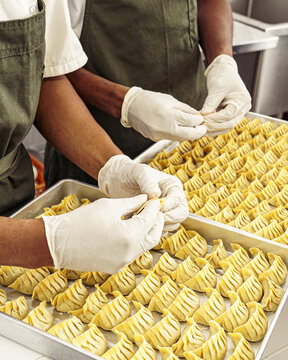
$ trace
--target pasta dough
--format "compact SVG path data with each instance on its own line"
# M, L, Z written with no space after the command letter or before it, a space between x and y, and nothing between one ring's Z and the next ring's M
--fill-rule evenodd
M0 311L5 313L13 317L21 320L25 318L29 312L29 308L26 300L24 296L21 296L14 300L6 302L3 306L0 307Z
M111 295L114 291L118 291L125 295L129 294L135 287L136 285L136 279L135 275L131 269L128 266L118 273L111 276L100 286L101 290Z
M157 355L156 352L150 344L148 343L143 335L136 334L134 337L134 340L138 347L138 349L134 356L133 356L131 360L155 360L157 359Z
M281 257L273 253L267 253L268 259L270 264L270 268L263 273L259 275L259 279L260 281L265 278L269 279L276 283L276 284L281 285L285 282L287 275L287 270L286 266Z
M151 311L155 311L161 313L163 313L163 309L167 308L176 298L179 293L179 291L178 287L171 278L167 277L163 277L162 282L163 280L163 285L153 296L150 301L148 308Z
M155 275L159 277L160 281L161 280L163 276L170 276L171 273L177 268L177 264L173 258L172 259L166 251L160 258L159 260L154 266L151 270L155 273Z
M134 354L134 350L133 343L127 339L125 335L119 333L118 336L118 342L111 348L106 352L104 353L103 358L107 360L128 360L132 358Z
M153 258L152 254L148 251L147 251L144 253L130 264L129 266L130 268L134 273L135 274L140 274L142 269L148 269L152 266Z
M68 342L72 342L74 338L75 338L81 335L84 331L85 330L84 326L81 321L77 317L73 316L74 317L70 318L58 323L48 330L48 333Z
M101 332L97 327L97 326L93 324L89 324L89 329L74 339L72 340L72 344L82 348L100 356L103 355L106 350L107 346L107 341L103 334Z
M189 256L193 261L196 258L205 256L207 254L208 250L207 242L206 241L203 237L198 234L197 234L189 240L175 255L177 257L181 259L185 259Z
M234 265L224 260L220 261L220 267L224 270L224 274L220 279L217 286L217 289L223 297L228 297L228 292L231 291L237 291L237 290L243 283L242 277L241 276L238 270L235 269Z
M58 293L62 292L67 289L68 285L68 282L66 277L64 273L60 270L58 270L58 271L50 275L44 279L35 287L33 291L32 298L36 298L40 301L45 301L50 302Z
M212 288L216 286L217 280L217 275L213 266L206 259L202 258L196 258L195 260L197 264L200 268L201 269L194 277L184 283L184 284L193 290L201 292L205 292L205 288L210 287Z
M25 272L12 283L12 284L8 286L19 292L27 295L31 295L32 294L35 287L44 279L50 275L50 273L47 267L41 267L43 268L32 269Z
M17 278L23 274L28 270L27 268L12 266L1 266L0 269L0 284L3 285L7 286L13 283Z
M208 254L204 257L214 266L215 269L220 267L219 264L219 262L228 256L227 252L223 244L223 241L220 239L216 239L218 240L213 240L213 245L210 254Z
M62 312L66 312L76 310L80 308L84 305L85 301L88 296L88 292L84 285L82 284L82 280L80 279L73 283L73 285L63 292L56 295L54 299L51 302L52 306L54 306L58 311Z
M101 285L108 279L110 275L104 272L98 272L95 271L91 272L83 272L80 277L85 284L89 286Z
M244 268L240 270L242 276L244 280L244 283L238 288L237 293L240 297L243 302L246 303L253 301L260 301L261 298L263 293L262 285L258 279L253 273L250 269L246 269Z
M264 292L264 294L261 303L262 306L265 311L276 311L284 295L284 290L278 285L271 280L266 278L262 278L264 279L261 281Z
M51 314L47 308L46 303L47 302L43 301L26 316L23 321L27 323L44 331L46 331L52 326L54 321L54 317Z
M186 259L179 264L176 270L171 273L171 278L178 284L183 284L187 281L192 277L196 275L196 273L201 269L190 259L189 255Z
M0 289L0 306L3 306L7 300L7 296L4 290Z
M243 247L238 244L234 243L231 243L231 248L232 246L233 253L224 260L227 261L232 264L235 268L237 270L241 269L242 268L250 262L250 260L249 256L247 252Z
M258 277L258 276L269 268L269 264L265 257L264 253L260 250L260 249L252 247L254 248L250 248L249 250L253 257L253 261L252 259L244 268L245 269L250 269L254 274L254 275Z
M233 354L229 356L228 360L253 360L255 359L255 355L253 350L249 342L244 338L242 334L238 333L228 333L232 340L235 347Z

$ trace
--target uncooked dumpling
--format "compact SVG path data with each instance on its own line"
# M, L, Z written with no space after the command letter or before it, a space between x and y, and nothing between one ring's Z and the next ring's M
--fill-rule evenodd
M131 360L155 360L157 359L157 355L156 352L150 344L148 343L143 335L136 334L134 337L134 340L136 344L138 347L138 349L134 356L133 356Z
M67 289L68 285L68 283L66 275L60 270L58 270L58 271L50 275L44 279L35 287L33 291L32 298L36 298L40 301L45 301L50 302L57 294L62 292Z
M217 289L223 297L228 297L228 292L231 291L237 291L237 290L243 283L242 277L241 276L238 270L235 269L234 265L233 265L225 260L221 260L219 264L222 269L224 270L224 274L220 279L217 286Z
M133 344L132 342L128 340L124 334L119 333L118 336L118 342L111 348L107 351L106 351L102 357L107 360L129 360L133 357L134 353L134 349Z
M23 267L11 266L1 266L0 269L0 284L6 286L10 285L11 284L19 277L27 271L28 271L28 269Z
M175 255L177 257L181 259L185 259L189 256L192 260L199 257L203 257L207 254L208 250L208 248L206 240L201 236L197 233L196 234L196 235L189 240Z
M253 301L260 301L261 298L263 293L262 285L261 284L257 277L255 276L251 270L244 268L240 270L242 276L245 281L244 282L239 288L237 292L243 302L246 303Z
M72 286L71 286L63 292L59 293L55 297L51 302L52 306L54 306L58 311L62 312L66 312L75 310L79 309L83 306L88 295L88 291L82 283L82 279L78 279L80 280L75 281Z
M134 342L134 335L139 334L143 335L146 331L154 325L154 319L152 313L139 302L132 302L137 312L132 316L127 319L115 327L111 330L116 333L119 332L123 333L130 341Z
M190 258L191 257L187 257L186 260L182 261L178 266L176 270L171 273L171 278L178 284L183 284L190 279L190 278L195 276L196 274L200 269Z
M46 331L52 326L54 321L54 317L51 314L47 308L46 303L47 302L43 301L26 316L23 321L27 323L44 331Z
M26 300L24 296L21 296L14 300L6 302L3 306L0 307L0 311L5 313L13 317L21 320L25 318L29 312L29 308Z
M3 291L5 290L0 289L0 306L3 306L7 300L7 296L5 292Z
M101 332L97 327L97 326L93 324L89 324L89 329L74 339L72 340L72 344L82 348L100 356L106 351L107 345L107 341L103 334Z
M83 333L85 329L84 326L81 321L77 317L73 316L74 317L70 318L58 323L51 328L48 332L48 333L68 342L72 342L73 339L79 336Z
M118 273L111 276L100 286L101 290L111 295L114 291L118 291L125 295L129 294L135 287L136 285L136 279L135 275L131 269L127 266L124 269Z
M264 293L261 303L262 306L265 311L276 311L284 295L284 290L278 285L271 280L267 278L263 278L261 282L263 287Z
M253 350L249 342L244 338L242 334L238 333L228 333L232 340L235 347L233 354L227 359L230 360L253 360L255 359L255 355Z
M261 280L265 278L269 279L276 283L276 284L281 285L284 283L287 276L287 270L286 266L281 257L273 253L267 253L270 265L270 268L263 273L259 275L259 280Z
M249 249L250 253L252 254L253 258L244 268L246 269L250 269L254 274L254 275L258 277L258 276L269 268L269 264L265 257L264 253L259 249L254 247Z
M162 245L162 249L163 249L169 252L170 254L175 255L189 240L197 234L196 232L192 230L188 230L188 231L182 226L176 233L170 236L166 236L165 240Z
M50 273L47 267L40 267L42 268L32 269L25 272L19 277L10 285L8 286L10 287L17 291L27 295L32 295L34 288L44 279L50 275Z
M114 292L115 299L110 302L103 307L93 318L91 322L105 330L110 330L116 326L121 323L129 317L131 312L130 306L127 300L122 294L118 292Z
M219 262L228 256L227 252L223 244L223 243L222 239L215 239L217 240L213 240L213 245L210 253L205 256L205 260L206 259L213 265L215 269L220 267L219 264Z
M148 251L147 251L144 253L130 264L129 266L130 268L134 273L135 274L140 274L141 272L141 270L148 269L152 266L153 258L152 254Z
M200 268L201 269L194 277L187 281L184 284L193 290L201 292L204 292L206 287L216 287L217 279L217 275L213 266L206 259L202 258L196 258L195 260L197 264Z
M234 243L231 243L231 246L233 250L233 253L224 260L227 261L233 265L235 265L234 266L236 270L240 270L242 268L250 262L250 260L249 256L247 252L243 247L238 244Z
M83 272L80 277L86 285L90 286L101 285L108 279L110 275L104 272L101 272L94 271L90 272Z
M151 270L158 276L160 280L161 280L163 276L170 276L171 273L176 270L177 266L177 264L173 258L169 256L169 255L166 251L159 259L158 261Z
M150 311L154 311L158 312L163 313L163 309L166 309L176 298L180 291L179 291L178 287L171 278L164 276L162 280L163 280L163 284L161 288L153 295L149 304L148 308Z

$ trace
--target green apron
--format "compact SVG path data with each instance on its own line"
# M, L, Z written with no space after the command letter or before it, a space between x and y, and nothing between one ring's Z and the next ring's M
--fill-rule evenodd
M85 67L90 71L114 82L129 86L139 86L145 89L172 94L177 99L189 104L197 109L201 108L206 96L206 83L204 75L204 67L198 45L197 10L197 0L87 0L83 28L81 36L81 42L89 60ZM134 130L123 127L118 119L114 119L94 107L88 106L95 119L106 131L115 143L124 153L133 158L142 152L153 143ZM69 177L92 183L96 182L47 143L45 162L45 175L46 185L50 186L61 179Z
M38 0L39 13L31 17L24 19L0 22L0 128L0 215L9 215L25 202L33 198L34 194L34 180L31 161L27 152L21 142L29 131L33 123L38 103L42 78L45 47L45 10L42 0Z

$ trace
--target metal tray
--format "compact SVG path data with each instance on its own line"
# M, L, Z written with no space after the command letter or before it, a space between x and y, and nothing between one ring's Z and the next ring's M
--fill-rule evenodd
M42 354L57 360L83 360L94 359L101 360L102 358L51 335L3 313L0 313L0 334L9 338ZM288 267L288 250L277 244L258 237L254 238L248 233L235 235L231 228L204 218L190 217L184 222L184 226L188 229L193 229L205 237L210 250L213 239L222 238L227 251L231 250L230 245L231 242L237 242L247 249L253 246L258 247L266 253L271 251L281 256ZM65 196L71 193L75 193L79 198L86 197L93 201L104 196L97 188L74 180L63 180L54 186L13 215L12 217L23 218L29 217L30 218L37 216L42 212L44 207L57 203ZM252 345L256 355L256 360L262 359L263 353L267 351L267 345L272 334L276 326L288 295L288 276L284 285L285 293L276 313L265 313L268 315L269 327L264 339L260 342ZM115 341L115 334L104 332L110 347ZM5 289L9 299L15 298L16 292L12 289L1 287ZM228 337L228 351L225 360L232 353L232 342ZM154 264L162 253L153 251ZM59 312L56 321L64 320L65 316ZM205 295L199 295L201 304L206 300ZM25 297L28 299L30 308L32 302L30 297ZM205 335L207 339L208 334L208 329L206 326ZM156 321L160 319L160 315L155 316ZM137 283L141 277L137 276Z
M169 152L179 145L179 142L177 141L162 140L154 144L141 154L134 159L137 163L147 163L149 159L153 159L156 155L164 149ZM272 241L248 232L217 222L195 214L191 213L188 215L193 218L199 219L199 221L203 221L203 218L207 222L216 224L223 229L225 229L234 232L237 237L241 236L248 237L255 239L268 241L270 245ZM263 121L270 121L276 124L284 124L288 125L287 121L251 112L249 112L246 116L247 119L250 120L257 118ZM277 244L284 249L287 249L287 245L281 244Z

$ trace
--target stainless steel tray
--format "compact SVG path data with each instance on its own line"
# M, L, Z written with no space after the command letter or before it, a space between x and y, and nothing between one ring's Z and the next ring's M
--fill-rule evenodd
M162 140L154 144L141 154L134 159L137 163L147 163L149 159L153 159L159 152L164 149L169 152L175 148L180 143L177 141ZM261 239L269 242L269 244L274 241L268 240L262 237L260 237L252 233L247 232L224 224L211 220L209 220L201 216L190 213L189 216L193 218L199 219L206 219L204 220L216 224L223 229L226 229L234 232L236 237L243 236L247 236L254 239ZM288 125L287 121L251 112L249 112L246 116L247 119L250 120L257 118L263 121L270 121L276 124L283 124L283 123ZM288 249L288 245L280 244L278 245L284 249Z
M95 355L27 324L22 321L13 318L0 312L0 334L5 336L19 343L56 360L76 360L96 359L100 360L104 358ZM186 228L195 230L205 237L210 248L214 239L221 237L227 250L231 250L230 245L231 242L237 242L247 249L253 246L258 247L266 253L271 251L281 256L288 267L288 253L287 249L262 238L254 238L248 233L235 236L235 232L230 230L231 228L200 217L189 217L184 223ZM17 218L34 217L38 215L43 211L43 207L50 206L61 201L61 199L71 193L74 193L81 198L86 197L92 200L96 200L104 195L95 187L72 180L65 180L60 182L39 197L28 204L12 216ZM288 276L284 285L285 293L276 313L268 313L269 328L262 342L256 343L252 345L256 355L256 360L262 359L262 355L266 349L270 337L276 326L288 295ZM110 347L115 341L115 334L104 332ZM18 294L12 289L5 288L9 300L15 298ZM229 349L225 358L226 360L232 352L232 341L228 339ZM157 261L161 253L153 251L154 263ZM55 321L63 320L66 315L58 313ZM201 306L206 299L205 295L200 295ZM206 326L205 335L207 339L209 330L208 329ZM29 306L31 306L31 297L26 297L29 301ZM160 315L155 316L156 321L160 320ZM139 282L139 275L137 279Z

